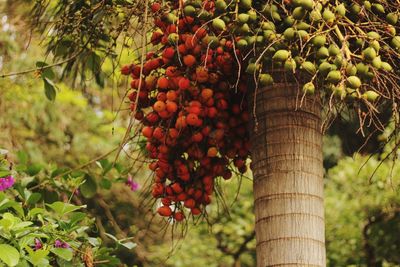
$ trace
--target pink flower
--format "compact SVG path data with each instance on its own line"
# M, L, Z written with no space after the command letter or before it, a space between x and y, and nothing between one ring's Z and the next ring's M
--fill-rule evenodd
M40 240L36 238L35 237L34 243L35 241L35 250L38 250L42 248L43 246Z
M69 244L60 240L57 239L54 244L55 247L58 248L70 248Z
M8 189L14 185L15 181L15 180L12 176L8 176L6 177L0 178L0 191L4 191Z
M140 186L140 184L135 181L133 181L133 179L131 175L128 175L128 177L126 183L129 187L130 187L131 191L135 192L135 191L139 190Z

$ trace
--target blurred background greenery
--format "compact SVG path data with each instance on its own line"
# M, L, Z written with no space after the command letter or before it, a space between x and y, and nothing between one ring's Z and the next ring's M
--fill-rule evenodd
M109 245L112 240L104 233L111 233L119 238L133 237L137 247L130 249L121 247L115 253L126 266L207 266L211 267L240 266L255 266L255 242L253 228L254 223L251 172L244 177L221 182L219 186L224 198L220 198L209 207L209 217L205 220L181 226L173 226L152 215L152 203L147 196L146 191L150 174L142 167L143 156L135 145L126 146L112 167L116 155L115 150L123 139L129 123L129 106L123 99L128 87L125 80L120 77L112 60L101 63L102 83L87 71L83 82L75 83L67 78L63 79L63 68L53 67L46 77L54 81L55 100L51 101L46 97L43 76L36 72L0 78L0 148L10 151L10 160L18 165L22 151L32 166L38 166L42 173L59 168L80 169L91 175L94 185L74 198L76 204L87 204L89 214L95 218L99 236ZM326 172L326 231L328 266L400 266L400 199L399 195L400 163L396 156L381 163L394 147L394 141L384 146L378 140L384 141L391 131L375 137L372 144L356 153L362 143L360 136L351 133L357 126L350 120L337 120L324 139L324 164ZM42 36L28 30L26 12L30 8L29 1L7 1L0 5L0 74L22 71L33 68L44 59L51 63L51 54L47 54ZM139 191L133 191L124 183L130 174L140 186ZM124 49L122 58L126 62L135 58ZM65 198L61 192L59 198Z

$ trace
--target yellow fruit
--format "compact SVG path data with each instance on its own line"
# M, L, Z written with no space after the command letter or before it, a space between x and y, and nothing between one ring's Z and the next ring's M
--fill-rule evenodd
M347 86L353 89L356 89L360 87L361 85L361 80L356 76L351 76L347 78L346 82Z
M339 47L335 44L331 44L328 49L329 55L331 56L335 56L339 54L341 52Z
M188 5L184 7L183 12L185 16L194 16L196 12L196 11L195 7L191 6L192 5Z
M384 69L384 70L389 72L393 70L393 68L390 64L386 62L382 62L382 69Z
M336 70L334 70L329 72L326 78L327 81L333 83L338 83L341 79L341 75L340 71Z
M323 13L322 14L323 19L329 24L332 24L335 20L335 14L331 11L329 9L325 9Z
M273 84L273 79L271 75L269 74L260 74L259 78L259 82L261 86L265 86Z
M312 44L317 47L323 47L326 42L326 37L323 35L319 35L315 37L312 40Z
M315 93L315 87L313 83L311 82L307 82L309 83L304 84L302 89L305 94L311 95Z
M346 13L346 8L344 4L343 3L339 5L338 5L335 10L338 15L344 17Z
M375 49L371 48L373 47L369 47L364 50L363 50L362 54L364 59L368 61L371 61L376 58L377 54L375 50Z
M292 28L288 28L284 31L283 35L286 40L293 40L295 37L295 30Z
M329 57L329 52L328 48L324 47L320 47L317 51L316 56L318 57L316 58L323 59Z
M374 91L369 91L371 90L367 91L361 96L365 99L370 102L372 102L376 101L379 96L379 94Z
M275 61L283 61L287 60L290 54L289 51L285 50L277 50L279 51L275 52L274 56L271 58Z
M315 65L311 62L310 61L306 61L301 64L301 68L308 72L309 74L314 75L316 73L316 69Z
M386 20L387 22L392 25L396 25L398 21L398 15L395 13L389 13L388 15L387 13Z
M396 37L392 38L391 42L391 46L395 49L398 50L400 47L400 36L394 36Z
M302 7L296 7L293 11L293 15L292 13L293 18L297 20L301 20L305 15L307 10Z
M214 20L213 18L212 25L214 29L222 31L226 29L226 25L224 21L223 20L219 18L215 18Z

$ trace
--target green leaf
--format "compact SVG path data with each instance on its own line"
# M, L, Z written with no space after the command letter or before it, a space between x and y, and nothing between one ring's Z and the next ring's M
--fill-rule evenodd
M8 170L0 170L0 177L5 177L10 175L12 173Z
M68 203L58 201L51 204L45 204L49 207L55 211L58 215L63 216L65 216L64 215L79 209L87 207L85 206L87 205L78 206Z
M45 94L47 98L51 101L54 101L56 97L56 92L54 84L51 80L45 77L43 78L44 84Z
M35 176L37 174L42 170L43 166L39 164L32 164L27 167L26 173L31 176Z
M50 251L59 257L67 261L68 261L72 260L73 254L72 250L65 248L54 248Z
M91 198L96 194L97 190L97 186L96 182L90 175L86 174L85 177L85 181L80 187L80 193L86 198Z
M81 212L73 212L75 213L71 213L70 220L70 224L73 225L74 225L81 221L88 216L86 215L88 214Z
M52 170L51 177L52 178L53 178L66 172L69 171L69 168L59 168L55 169L53 172Z
M6 244L0 244L0 252L1 250L0 256L0 260L2 261L9 266L16 266L19 262L20 255L18 251L18 250L11 246Z
M37 192L33 193L29 196L29 197L26 202L30 205L34 205L35 204L41 199L42 195L39 193L35 193Z
M105 189L109 190L112 186L112 184L108 179L104 178L102 178L100 182L100 186L104 189Z
M26 152L22 151L18 151L17 153L17 157L20 164L26 164L28 160L28 156Z
M35 251L31 248L27 246L25 246L25 248L28 252L29 253L29 257L28 260L35 266L48 266L49 262L47 258L47 256L49 253L49 251L44 249L35 250Z
M129 241L129 242L121 243L119 244L130 250L137 246L137 244Z

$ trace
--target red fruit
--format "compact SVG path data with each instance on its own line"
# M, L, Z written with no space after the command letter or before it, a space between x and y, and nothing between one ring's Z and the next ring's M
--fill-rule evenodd
M215 147L210 147L207 152L207 156L210 157L216 157L218 153L218 149Z
M191 209L195 207L196 205L196 203L194 199L188 199L184 201L184 206Z
M179 135L178 129L177 131L175 128L170 128L169 131L169 136L174 139L176 139Z
M179 89L184 90L188 89L190 85L190 80L186 78L182 77L184 78L179 79L178 85Z
M172 211L170 207L168 206L162 206L160 207L159 207L157 211L161 216L168 217L172 215Z
M153 132L153 138L160 140L164 137L164 132L162 128L160 127L156 127Z
M218 111L215 107L211 107L209 108L208 108L207 112L207 116L210 118L215 118L218 113Z
M142 132L143 136L147 138L151 138L153 134L153 129L151 127L145 126L142 130Z
M162 198L161 201L164 206L168 206L171 205L171 200L168 198Z
M166 48L163 52L162 55L162 57L164 57L169 59L173 58L174 54L175 54L175 50L171 47Z
M187 50L186 46L184 44L180 44L179 46L178 44L178 50L179 54L184 55L186 55L188 51Z
M158 112L161 112L165 110L166 108L166 106L164 102L162 101L156 101L153 106L153 109Z
M192 67L196 62L196 58L192 55L186 55L185 57L184 55L183 62L187 67Z
M182 117L178 117L175 124L175 128L180 129L182 129L186 127L187 125L186 121L186 117L184 116L180 116Z
M165 77L160 77L157 82L157 84L158 88L163 89L167 89L168 87L169 82L167 78Z
M175 101L177 98L177 93L175 91L171 90L167 92L166 96L167 100L171 101Z
M171 187L174 192L179 194L179 193L183 192L183 189L179 183L175 183L171 185Z
M162 92L159 92L157 95L157 100L165 102L167 99L166 93Z
M124 65L121 69L121 74L125 75L129 75L131 73L132 69L133 66L131 65Z
M171 113L175 113L177 111L178 107L176 103L172 101L167 101L166 104L166 110Z
M154 31L151 37L151 40L150 40L153 45L156 45L160 43L162 39L163 35L163 34L157 31L155 33Z
M204 28L200 28L195 32L195 36L199 39L203 39L207 34L207 30Z
M154 112L149 113L147 116L146 114L146 119L150 124L154 124L159 120L159 116Z
M196 133L192 136L192 140L197 143L202 141L203 139L203 135L199 132L197 133Z
M157 12L161 9L161 4L156 2L152 4L151 7L152 12L156 13Z
M178 67L172 66L168 66L170 67L167 67L165 72L168 77L175 77L180 75L180 71L176 68Z
M181 212L176 212L174 215L174 219L179 222L183 220L185 217L183 213Z
M192 214L196 216L196 215L200 215L201 214L201 210L198 208L192 208L191 211Z
M187 198L188 197L186 193L184 192L183 192L179 194L176 199L178 200L176 201L185 201Z
M201 91L201 95L202 99L206 100L210 99L213 95L213 90L208 88L206 88Z
M196 114L191 113L187 115L186 120L187 124L193 126L195 126L198 122L199 118L198 117Z

